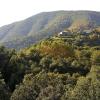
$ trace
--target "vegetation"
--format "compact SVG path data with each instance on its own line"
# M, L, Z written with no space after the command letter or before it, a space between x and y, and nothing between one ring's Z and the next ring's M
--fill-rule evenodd
M0 100L100 100L100 47L100 41L99 43L100 35L96 36L92 33L87 35L77 34L69 35L71 36L57 37L58 36L53 37L43 40L38 43L26 48L19 51L17 51L13 49L8 49L2 46L0 48L0 96Z

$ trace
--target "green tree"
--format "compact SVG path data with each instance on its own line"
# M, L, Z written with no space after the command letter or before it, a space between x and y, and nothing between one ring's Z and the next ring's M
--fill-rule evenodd
M2 76L0 72L0 100L10 100L10 92L9 92L7 87L4 81L4 79L2 79Z

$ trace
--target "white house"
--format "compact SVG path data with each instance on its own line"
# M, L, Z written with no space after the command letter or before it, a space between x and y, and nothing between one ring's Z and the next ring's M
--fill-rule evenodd
M66 36L71 34L71 32L69 31L63 31L59 33L58 32L58 36Z

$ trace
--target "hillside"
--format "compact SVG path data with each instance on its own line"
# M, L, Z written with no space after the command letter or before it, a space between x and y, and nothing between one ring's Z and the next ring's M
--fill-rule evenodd
M58 40L61 39L68 42L69 43L74 45L74 44L78 46L88 46L92 47L95 46L99 46L100 44L100 32L96 33L96 32L97 31L86 34L77 33L71 34L64 36L56 36L50 37L48 38L53 38ZM29 47L35 43L38 43L39 41L36 37L35 39L31 36L26 38L20 39L19 39L3 43L1 44L4 46L8 48L13 48L17 50L21 50L20 49ZM41 41L44 40L43 38ZM46 39L48 39L47 37Z
M27 48L23 49L19 51L12 49L11 50L3 47L0 47L0 100L100 100L100 42L94 41L95 40L100 40L100 36L94 34L84 35L79 35L81 34L74 35L74 34L69 36L63 37L53 37L46 39L43 40Z
M40 40L49 36L51 36L63 30L66 30L68 28L71 30L79 30L90 29L95 27L99 27L100 25L100 12L90 11L55 11L53 12L46 12L40 13L24 20L17 22L13 23L9 25L4 26L0 28L0 42L6 42L19 39L20 37L21 41L23 38L27 38L28 36L28 38L32 36L33 43L34 42L38 40Z

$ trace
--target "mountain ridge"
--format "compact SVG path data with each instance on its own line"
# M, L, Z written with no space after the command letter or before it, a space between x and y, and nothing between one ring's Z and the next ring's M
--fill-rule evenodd
M99 27L100 25L100 12L92 11L66 11L60 10L62 11L45 12L40 13L30 17L24 20L15 22L11 24L3 26L4 27L0 27L0 42L6 42L18 39L18 38L22 38L23 40L24 36L26 38L31 36L35 39L36 37L39 41L39 39L42 39L46 37L51 36L55 34L68 28L71 29L78 29L76 28L80 29L81 28L86 29L90 29L95 27Z

